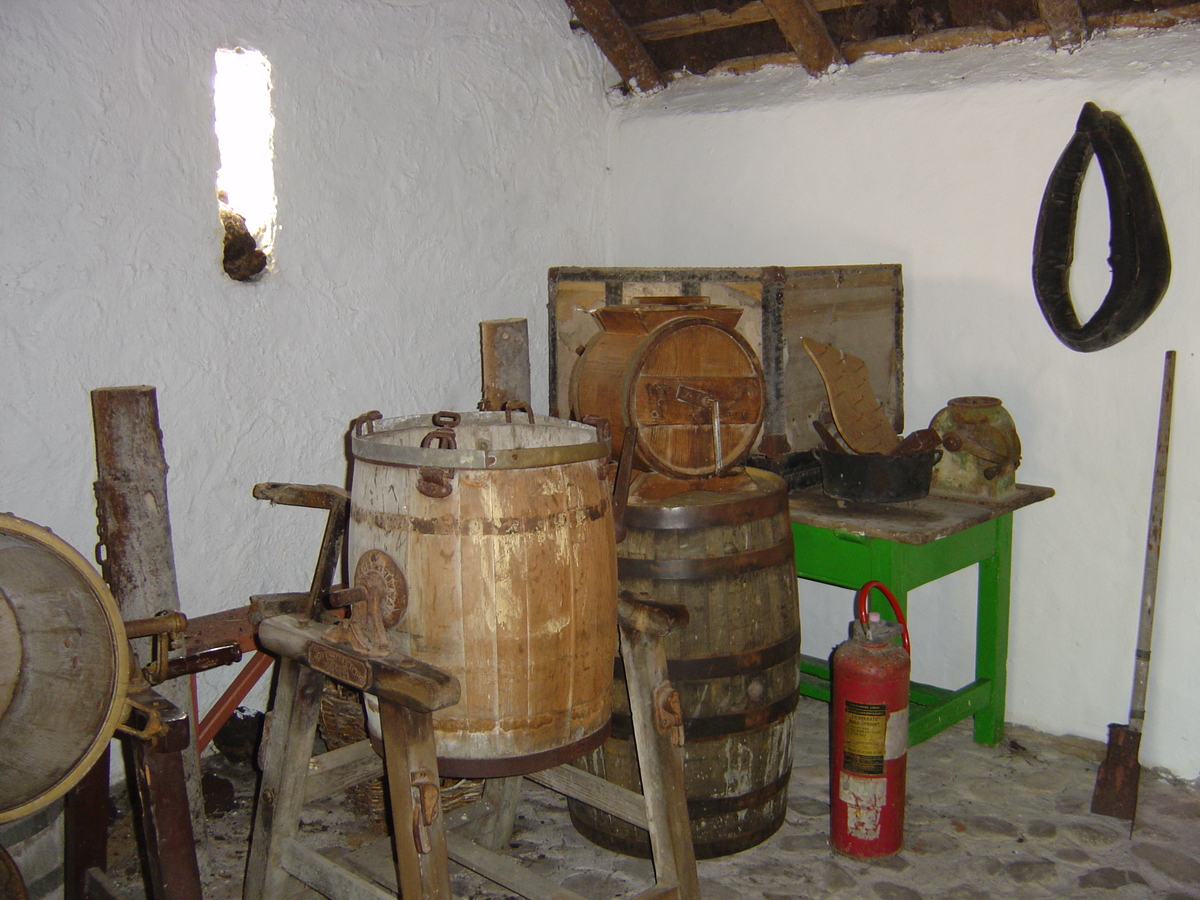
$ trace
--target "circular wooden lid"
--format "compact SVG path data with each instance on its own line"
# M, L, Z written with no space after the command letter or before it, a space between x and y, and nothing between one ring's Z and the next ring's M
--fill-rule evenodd
M629 366L623 391L626 421L638 427L638 457L653 470L684 477L716 474L738 464L749 452L762 426L766 382L758 358L748 342L730 326L708 317L680 316L661 324L650 333Z

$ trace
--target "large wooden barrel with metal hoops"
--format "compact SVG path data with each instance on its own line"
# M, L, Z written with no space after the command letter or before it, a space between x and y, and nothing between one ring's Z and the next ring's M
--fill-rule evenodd
M604 330L588 342L572 372L569 401L575 418L594 414L612 423L615 454L619 455L625 427L638 428L636 463L640 468L679 478L695 478L722 474L740 463L751 450L762 426L765 403L765 382L761 365L753 349L734 327L741 315L740 308L704 305L703 298L675 298L695 302L683 305L658 302L671 298L646 298L646 305L608 307L592 311Z
M684 721L684 776L695 851L699 859L731 854L761 843L783 824L792 762L792 725L799 694L800 630L797 585L786 486L780 476L747 468L753 487L736 494L690 491L654 504L628 506L626 513L627 538L618 548L618 570L621 589L647 593L657 601L687 605L691 618L687 628L666 637L669 678L680 692ZM620 677L615 683L612 737L578 765L625 787L641 790L625 685ZM598 845L634 856L650 857L648 833L585 804L568 801L574 827Z
M0 513L0 823L31 815L61 797L88 772L110 741L126 710L130 659L126 634L116 601L96 570L73 548L45 528L11 515Z
M462 686L460 703L433 714L441 775L478 779L530 773L573 758L602 742L608 733L616 633L617 576L608 440L593 426L526 412L438 413L384 421L361 416L350 437L353 466L348 544L349 568L388 569L393 584L407 583L407 607L393 610L391 634L397 649L456 676Z

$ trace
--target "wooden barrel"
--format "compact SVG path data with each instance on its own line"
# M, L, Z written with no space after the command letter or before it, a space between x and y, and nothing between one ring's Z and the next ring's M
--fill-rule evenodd
M80 554L46 529L10 515L0 513L0 823L24 817L49 804L72 788L89 770L109 742L123 713L128 684L129 650L117 604L97 572Z
M684 777L696 856L709 858L738 852L764 841L783 824L787 805L787 787L792 765L792 724L799 695L800 623L792 538L784 480L771 473L747 468L756 487L739 495L693 491L653 505L630 506L626 512L627 538L618 548L618 576L623 589L646 592L656 600L687 605L691 615L689 626L665 639L671 683L680 691L684 718ZM620 679L614 683L614 718L611 738L578 765L630 789L641 790L625 686ZM650 857L648 833L585 804L569 801L570 816L577 830L598 845L634 856Z
M763 423L765 383L761 365L753 349L734 328L742 310L730 307L651 305L606 307L592 312L604 329L587 344L571 375L570 399L574 417L597 415L609 421L613 428L614 454L619 454L624 427L638 427L637 466L682 479L720 474L741 462L753 447Z
M473 779L524 774L572 759L602 742L609 728L613 656L616 644L616 553L607 465L610 447L590 425L528 414L483 413L410 417L356 425L351 441L353 468L348 546L351 569L368 552L388 555L407 581L409 608L392 630L398 649L455 675L462 685L460 702L433 715L441 775Z

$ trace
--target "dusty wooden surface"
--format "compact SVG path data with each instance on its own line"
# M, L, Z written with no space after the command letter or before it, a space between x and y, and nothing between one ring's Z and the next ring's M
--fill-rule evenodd
M924 544L980 524L1053 496L1054 490L1047 487L1019 484L1014 494L999 503L985 503L930 495L923 499L899 504L859 503L835 500L826 496L819 486L794 492L789 497L791 521L836 531L910 544Z

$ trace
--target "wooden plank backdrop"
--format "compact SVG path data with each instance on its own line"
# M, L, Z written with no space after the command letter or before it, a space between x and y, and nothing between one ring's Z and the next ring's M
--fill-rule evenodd
M654 269L555 267L548 272L549 390L551 415L570 417L570 378L578 355L600 328L590 311L605 306L632 305L645 296L692 296L708 298L713 305L738 306L744 310L736 329L759 355L767 385L763 430L751 455L777 458L793 451L810 455L820 442L810 423L819 416L828 421L828 402L820 375L799 344L806 335L859 357L866 363L874 390L897 433L903 433L903 295L901 266L893 264L855 266L728 268L670 268Z

